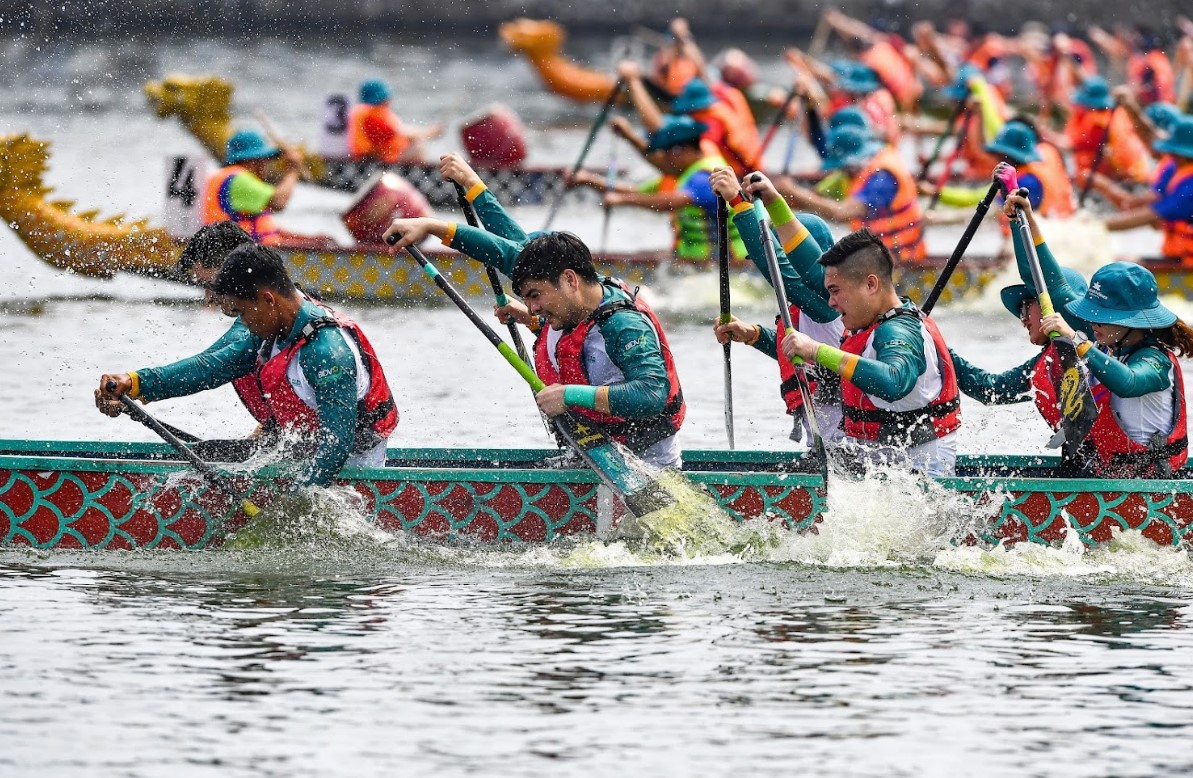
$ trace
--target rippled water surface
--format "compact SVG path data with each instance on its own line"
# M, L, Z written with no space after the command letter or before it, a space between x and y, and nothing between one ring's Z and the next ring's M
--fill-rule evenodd
M1186 554L1125 535L1106 548L957 549L952 530L967 519L966 506L896 478L833 487L823 530L738 559L726 553L664 563L620 544L528 549L443 548L402 538L377 538L347 517L325 538L317 531L280 549L186 553L0 553L0 775L74 776L779 774L908 775L1167 775L1187 771L1193 709L1192 566ZM570 163L593 113L542 94L530 71L487 39L433 46L377 42L365 47L269 41L243 45L171 40L107 47L7 41L0 71L0 132L25 131L53 142L48 184L83 207L155 217L161 210L162 153L198 153L197 144L175 125L150 118L139 91L141 80L173 71L218 73L236 80L238 116L262 106L287 133L314 139L323 92L348 90L376 73L392 78L403 96L402 115L415 122L458 119L491 99L509 103L528 121L534 162ZM7 283L0 287L0 438L150 440L143 427L96 415L89 398L99 373L154 364L191 354L221 334L228 320L195 305L193 292L142 279L93 280L67 276L40 263L10 232L2 231L0 249ZM523 384L453 309L349 307L378 345L403 415L395 446L546 446ZM720 351L707 332L716 291L698 282L653 291L665 314L690 409L683 436L687 447L723 448ZM741 448L791 449L773 361L741 348L734 352L737 436ZM1032 354L1018 325L992 298L940 312L941 328L957 351L993 369L1014 366ZM1048 433L1031 407L967 407L960 449L969 452L1041 452ZM157 407L163 418L213 437L243 434L251 424L228 390ZM288 227L342 234L335 217L347 196L302 189L284 218ZM664 245L668 228L656 217L617 215L610 242L617 247ZM580 203L566 207L559 223L597 240L600 214ZM757 322L773 317L764 295L736 299L734 308ZM1115 251L1144 251L1151 236L1117 239ZM605 45L581 40L574 50L603 63ZM933 249L947 252L959 232L932 233ZM992 251L997 235L982 233L976 249ZM603 166L609 147L603 139L593 156ZM519 214L536 227L542 209Z

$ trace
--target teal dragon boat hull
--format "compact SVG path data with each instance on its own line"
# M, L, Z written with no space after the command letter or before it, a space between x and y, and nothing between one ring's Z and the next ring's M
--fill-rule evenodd
M219 545L227 534L247 522L231 499L198 479L162 444L0 440L0 546L46 549L201 549ZM391 449L386 468L345 471L341 484L360 493L366 513L382 529L447 540L536 543L577 535L604 535L622 512L590 471L548 468L546 461L555 451L495 449ZM1160 545L1181 545L1193 532L1193 480L1119 481L1050 478L1047 473L1054 461L1044 457L961 457L957 477L937 481L942 488L966 497L980 526L964 541L1058 543L1073 531L1088 545L1108 541L1115 529L1134 529ZM811 531L832 507L818 476L800 472L799 455L791 452L734 452L697 450L685 452L685 475L708 490L737 521L768 519L796 532ZM261 504L270 502L269 486L240 476L237 482Z

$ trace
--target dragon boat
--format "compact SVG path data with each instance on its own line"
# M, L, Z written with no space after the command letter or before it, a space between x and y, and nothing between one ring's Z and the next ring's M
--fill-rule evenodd
M122 271L186 284L190 280L177 274L177 260L182 246L165 229L153 226L146 220L118 216L100 220L97 210L75 212L73 202L54 200L43 180L49 157L49 144L24 135L0 136L0 215L36 256L53 266L95 278L110 278ZM349 300L372 303L422 304L442 301L441 293L403 255L382 244L358 244L344 248L321 238L294 238L276 248L284 258L293 278L307 289L331 300ZM596 260L599 269L632 285L665 287L671 277L698 272L703 268L677 262L669 250L601 254ZM461 292L478 299L489 294L490 288L482 265L430 241L426 253ZM990 258L967 258L953 274L940 301L978 295L999 272L1001 260ZM930 291L946 258L937 257L917 267L899 269L897 280L902 292L919 301ZM752 271L752 265L740 262L739 269Z
M48 549L202 549L219 545L227 534L248 521L225 492L207 486L164 444L0 440L0 546ZM386 467L345 471L338 485L360 494L363 514L379 528L436 539L494 543L543 543L570 536L607 537L623 511L589 470L553 469L548 460L557 451L493 449L419 449L390 449ZM1087 546L1110 541L1116 528L1136 530L1160 546L1177 546L1188 540L1193 519L1193 480L1093 480L1051 478L1055 458L1022 456L959 457L957 477L938 479L935 486L959 497L973 529L957 540L973 543L1061 543L1074 532ZM684 452L686 477L706 490L735 521L768 521L795 532L810 532L833 511L820 476L803 472L798 452L734 452L701 450ZM256 504L267 506L273 493L269 484L231 474Z

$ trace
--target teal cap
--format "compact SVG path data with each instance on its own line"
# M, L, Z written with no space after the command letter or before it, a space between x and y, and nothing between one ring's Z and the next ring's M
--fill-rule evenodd
M1017 284L1003 288L1000 292L1001 301L1006 309L1016 317L1020 317L1023 304L1026 300L1038 298L1038 294L1033 285ZM1062 273L1070 288L1079 296L1084 296L1088 288L1088 284L1078 271L1068 268L1062 268Z
M1163 132L1170 133L1177 122L1184 115L1174 104L1165 102L1156 102L1147 106L1143 112L1147 119Z
M687 114L710 107L716 102L716 98L709 86L702 78L691 78L672 103L671 110L678 114Z
M679 146L696 143L707 130L707 125L696 121L689 116L672 114L666 116L662 125L648 136L647 153Z
M232 164L248 160L270 158L280 153L279 149L269 144L261 134L252 130L241 130L232 135L227 142L225 164Z
M849 105L840 108L829 117L827 126L830 132L845 126L850 126L858 128L870 133L871 129L869 120L863 111L856 106Z
M1113 262L1098 269L1091 278L1088 290L1083 298L1068 303L1067 310L1075 316L1092 323L1144 329L1166 328L1176 322L1179 317L1159 302L1157 282L1153 274L1141 265L1127 262Z
M1008 121L993 140L985 146L985 150L991 153L1005 156L1012 160L1016 165L1023 165L1032 162L1039 161L1041 157L1037 150L1038 139L1035 132L1027 125L1017 121Z
M379 79L373 79L362 83L359 93L360 102L371 105L378 105L390 100L390 91L385 82Z
M1114 101L1111 96L1109 86L1105 79L1099 76L1089 76L1083 81L1074 94L1073 99L1075 103L1084 107L1096 110L1106 110L1114 107Z
M830 132L826 138L827 154L822 166L824 171L832 171L847 165L862 165L883 147L882 142L874 139L866 131L854 126L845 126Z
M1184 115L1174 123L1168 137L1154 143L1155 150L1164 153L1171 154L1186 158L1193 159L1193 116Z
M877 90L882 86L877 74L872 68L864 64L847 60L838 60L832 63L832 68L836 77L837 86L844 91L853 94L868 94Z
M982 70L972 63L965 63L960 68L953 82L942 90L943 97L953 100L963 100L970 94L969 82L971 78L984 76Z

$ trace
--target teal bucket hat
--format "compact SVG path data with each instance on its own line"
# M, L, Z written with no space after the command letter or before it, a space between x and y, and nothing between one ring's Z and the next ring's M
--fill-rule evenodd
M867 65L847 60L837 60L831 65L835 74L838 87L844 91L853 94L868 94L879 89L882 85L875 71Z
M1114 107L1114 101L1111 96L1109 86L1105 79L1099 76L1089 76L1083 81L1074 94L1073 101L1077 104L1090 109L1099 110L1106 110Z
M361 103L372 105L378 105L383 103L390 99L390 91L386 83L379 79L373 79L362 83L359 92L359 98Z
M959 70L953 82L942 90L942 95L946 98L952 100L961 100L966 98L970 93L969 79L983 76L982 70L972 63L965 63Z
M227 142L225 163L230 165L241 161L268 158L275 156L281 152L278 148L268 143L260 133L250 130L241 130L231 136Z
M1167 138L1157 141L1154 145L1155 150L1162 153L1171 154L1186 158L1193 159L1193 116L1184 115L1180 117L1173 125Z
M652 152L697 142L707 130L707 125L697 121L686 115L668 115L661 126L649 135L646 152Z
M1157 282L1150 271L1137 264L1125 262L1114 262L1099 268L1092 276L1087 292L1082 299L1071 301L1066 307L1071 314L1091 323L1145 329L1165 328L1176 322L1179 317L1159 302Z
M827 222L819 216L811 213L802 212L795 215L797 220L805 227L823 252L828 250L835 242L830 228Z
M1000 292L1001 301L1006 309L1013 315L1017 317L1021 315L1022 307L1025 301L1038 298L1038 294L1034 287L1026 284L1017 284L1003 288ZM1087 293L1088 285L1086 281L1079 272L1070 268L1062 268L1062 273L1070 288L1079 296L1083 296Z
M1170 133L1177 122L1182 118L1183 114L1174 104L1163 102L1156 102L1147 106L1144 110L1144 116L1162 132Z
M716 102L716 98L709 86L702 78L691 78L672 103L671 110L678 114L687 114L710 107Z
M873 139L868 132L853 126L845 126L830 132L826 139L827 155L822 165L823 171L833 171L850 164L862 164L884 147L882 142Z
M1041 159L1036 147L1038 140L1035 132L1027 125L1016 121L1006 123L995 138L985 146L985 150L991 153L1005 156L1012 160L1016 165L1024 165Z
M848 126L855 127L871 133L870 123L864 112L860 108L851 105L840 108L828 118L828 132Z

